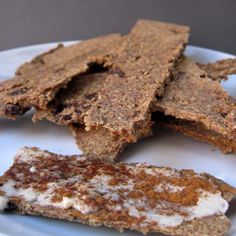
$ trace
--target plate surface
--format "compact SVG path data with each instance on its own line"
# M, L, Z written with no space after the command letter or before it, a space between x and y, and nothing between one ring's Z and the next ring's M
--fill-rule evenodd
M236 187L236 154L225 155L206 143L202 143L179 134L169 132L165 130L160 130L160 132L154 136L129 146L121 155L121 160L127 162L144 162L161 166L168 166L180 169L182 168L193 169L199 172L207 172L227 182ZM29 113L15 121L11 121L4 119L0 119L0 152L1 158L0 175L12 165L14 155L17 149L22 146L35 146L58 153L65 154L77 154L81 153L76 146L73 137L65 127L58 126L46 121L35 124L31 122L32 113ZM72 236L87 235L92 236L107 235L120 236L120 233L113 230L102 227L98 228L90 228L89 226L61 221L29 216L20 216L12 214L0 214L0 236L6 235L13 236L19 235L30 236L46 236L53 235L57 236L68 235ZM36 55L56 46L58 43L51 43L3 51L0 54L0 81L12 77L17 67L24 62L29 60ZM207 49L192 46L188 46L184 53L196 61L204 63L211 62L220 59L234 57L228 54ZM229 236L236 235L236 201L233 201L227 214L230 218L232 222L232 228ZM236 76L230 76L229 80L223 83L224 88L233 96L236 96ZM136 232L125 231L122 235L142 235ZM66 45L76 42L65 42Z

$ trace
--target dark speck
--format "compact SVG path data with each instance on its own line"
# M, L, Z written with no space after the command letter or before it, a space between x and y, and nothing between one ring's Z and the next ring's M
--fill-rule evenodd
M8 94L11 96L14 96L24 94L29 90L26 88L19 88L15 90Z
M96 97L96 93L92 93L88 94L85 94L84 97L89 100L94 99L92 98Z

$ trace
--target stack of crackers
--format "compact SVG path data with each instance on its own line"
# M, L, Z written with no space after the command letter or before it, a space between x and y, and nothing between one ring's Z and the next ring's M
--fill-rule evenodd
M136 142L140 139L152 134L154 124L171 128L193 137L210 143L218 147L224 152L231 152L236 150L235 137L235 103L219 83L222 79L226 79L228 74L236 73L236 59L228 59L205 65L197 64L182 54L188 41L189 33L189 27L153 21L139 20L128 35L122 36L118 34L108 35L92 39L67 47L61 45L50 51L38 56L18 69L14 78L0 84L0 115L6 117L13 118L23 114L33 106L36 110L33 120L38 121L42 119L46 119L60 125L65 125L69 127L74 135L79 148L86 154L95 157L114 160L127 144Z
M182 54L189 39L189 27L147 20L139 20L128 35L113 34L91 39L68 47L61 45L35 58L30 62L24 64L18 69L14 78L0 84L0 116L14 119L35 107L34 122L46 119L59 125L68 126L75 138L78 146L84 154L81 158L61 156L34 148L23 148L16 156L14 164L0 179L0 210L13 210L21 213L39 215L88 223L95 226L104 225L121 230L128 228L138 230L145 233L152 232L160 232L172 235L221 235L228 231L230 223L224 214L228 207L228 203L236 194L235 189L207 174L197 174L192 171L155 167L142 164L112 164L127 145L158 132L159 127L166 127L192 137L209 143L217 147L225 153L236 152L236 121L235 116L236 104L219 83L229 75L236 73L236 59L227 59L210 64L199 64Z

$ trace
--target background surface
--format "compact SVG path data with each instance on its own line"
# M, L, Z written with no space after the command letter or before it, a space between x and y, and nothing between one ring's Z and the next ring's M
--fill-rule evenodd
M0 50L28 45L55 41L83 39L108 33L115 32L127 33L134 24L138 18L143 18L154 19L173 22L190 25L192 29L191 33L190 44L201 46L236 54L236 0L129 0L29 0L0 0Z

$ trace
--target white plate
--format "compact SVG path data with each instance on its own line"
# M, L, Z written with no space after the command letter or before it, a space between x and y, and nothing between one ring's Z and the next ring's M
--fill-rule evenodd
M235 186L236 186L236 177L235 173L236 163L236 154L225 155L206 143L202 143L179 134L175 134L165 131L160 131L157 135L139 142L126 148L121 157L122 161L133 162L145 162L161 166L168 166L178 168L187 168L194 169L199 172L207 172ZM35 146L62 154L71 154L80 153L75 144L74 140L71 135L65 127L58 126L46 121L35 124L31 122L31 114L28 114L15 121L11 121L4 119L0 119L0 152L1 158L0 175L12 165L14 155L17 149L22 146ZM58 236L65 235L75 236L82 235L106 235L121 236L117 231L102 227L94 228L80 224L29 216L20 216L12 214L0 214L0 236L5 235L41 236L52 235ZM0 77L3 79L13 75L16 68L22 63L29 60L36 55L57 45L55 43L39 45L5 51L0 53ZM233 57L232 55L207 49L192 46L188 46L185 53L196 61L205 63L225 58ZM227 214L230 218L232 222L232 227L230 236L236 235L236 200L231 205L230 209ZM223 84L227 91L232 95L236 95L236 77L233 78ZM141 235L140 233L127 231L122 235ZM66 42L69 44L74 42Z

